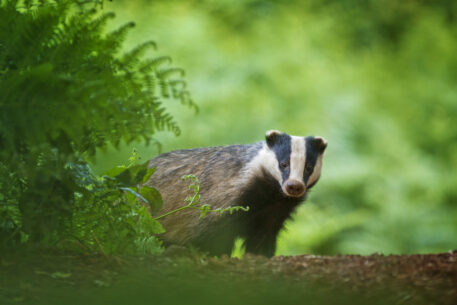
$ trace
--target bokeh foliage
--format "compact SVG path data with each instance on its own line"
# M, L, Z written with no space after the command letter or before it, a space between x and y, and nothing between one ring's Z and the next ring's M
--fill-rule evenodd
M150 3L146 1L115 1L105 6L117 12L120 21L136 19L139 25L127 43L133 45L151 35L191 74L190 85L201 109L200 115L196 117L172 105L169 109L185 129L179 138L159 134L164 150L203 146L254 142L262 139L265 131L274 128L298 135L323 135L329 142L321 181L280 237L278 254L316 253L320 254L381 252L388 253L437 252L456 248L457 222L457 36L457 3L451 0L431 1L412 0L354 1L262 1L256 0L204 1L171 1ZM132 150L129 146L117 153L112 150L98 155L97 162L99 170L112 166ZM135 144L144 158L155 155L155 150Z
M146 143L154 141L153 135L159 130L166 130L178 135L181 130L162 104L164 100L175 100L194 108L193 103L182 79L183 71L169 66L171 59L166 56L151 56L149 51L156 48L155 42L142 40L129 50L122 49L126 34L134 25L131 21L107 32L106 23L115 16L100 9L101 1L23 1L7 0L0 3L0 246L13 245L25 240L50 246L60 245L67 240L79 241L79 246L91 250L106 247L102 252L130 251L140 239L143 249L149 243L153 252L160 248L152 235L163 230L138 200L125 196L125 188L132 192L147 173L146 165L140 165L143 175L126 180L120 175L98 177L91 172L86 161L94 156L96 149L140 139ZM122 169L132 171L132 165Z

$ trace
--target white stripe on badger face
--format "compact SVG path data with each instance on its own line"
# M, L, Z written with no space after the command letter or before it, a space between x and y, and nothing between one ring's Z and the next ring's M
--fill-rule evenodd
M311 185L317 181L320 178L322 165L322 160L323 156L324 155L320 154L317 159L316 162L312 175L310 176L308 180L307 185Z
M255 176L260 177L261 173L263 169L276 179L281 186L282 175L279 169L278 161L274 152L264 143L263 147L255 157L245 166L243 175L242 183L246 183Z
M291 136L291 148L290 165L290 169L289 180L295 180L304 183L303 179L303 175L305 166L306 157L306 153L305 138L296 136Z

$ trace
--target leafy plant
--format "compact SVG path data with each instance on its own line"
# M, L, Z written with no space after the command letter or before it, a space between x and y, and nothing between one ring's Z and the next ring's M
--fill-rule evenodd
M99 251L106 254L115 253L125 253L136 254L140 253L157 254L162 252L161 242L155 236L165 231L159 222L151 216L151 211L158 210L162 205L162 199L158 191L152 187L141 185L153 174L154 170L147 167L147 163L137 164L134 156L128 166L119 166L109 171L101 177L94 175L87 164L72 164L68 166L73 170L82 191L75 194L75 211L63 244L66 248L69 245L78 246L84 250Z
M128 229L119 231L120 237L133 234L140 236L149 230L156 232L161 230L156 221L148 220L146 208L119 194L131 189L131 183L152 173L140 165L131 165L113 180L94 177L85 161L93 156L97 148L138 140L154 141L153 136L157 130L167 130L179 136L180 128L163 106L163 99L173 99L196 109L182 78L183 70L167 66L171 61L169 57L148 57L146 52L157 47L150 40L122 54L122 47L127 33L135 23L125 24L113 32L105 33L105 25L115 14L100 12L100 1L27 1L7 0L0 2L0 105L0 241L3 246L28 239L35 243L53 245L65 239L68 232L84 238L93 233L91 242L105 239L102 233L107 227L95 228L95 224L108 216L111 225L118 224L119 218L129 224ZM151 189L143 188L130 195L149 199L158 197L157 192ZM94 222L94 229L82 226L90 223L89 218ZM109 252L121 249L119 245L105 251ZM116 201L117 207L112 206L112 200ZM123 189L117 189L123 183ZM148 239L143 242L155 242Z

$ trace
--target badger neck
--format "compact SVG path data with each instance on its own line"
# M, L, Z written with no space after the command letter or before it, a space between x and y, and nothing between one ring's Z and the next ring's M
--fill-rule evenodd
M272 176L266 169L262 169L262 174L253 179L246 187L245 196L251 203L253 209L275 206L280 209L289 210L289 208L293 209L300 203L305 200L306 194L300 197L291 197L286 195L282 190L281 186L275 177ZM250 206L250 202L246 203Z
M255 181L262 177L267 173L269 177L273 177L277 181L281 181L282 177L281 173L278 167L278 161L273 151L269 149L265 142L260 142L256 144L257 150L256 154L245 166L242 171L240 179L240 184L245 186L250 185Z
M248 246L253 243L256 244L262 240L272 238L275 240L277 235L283 226L285 221L290 217L300 203L305 199L305 195L299 198L287 197L283 192L276 179L266 171L263 171L263 175L259 176L254 179L247 185L245 190L241 192L241 195L236 202L244 206L249 206L249 212L238 214L240 218L238 223L241 234L241 236L249 238ZM274 252L274 242L273 246L271 256ZM257 252L254 248L250 250Z

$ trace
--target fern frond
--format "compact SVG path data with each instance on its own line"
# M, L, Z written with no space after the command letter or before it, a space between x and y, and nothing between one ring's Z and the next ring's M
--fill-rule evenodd
M128 22L117 29L106 35L104 48L110 48L113 50L118 51L128 32L130 30L134 27L135 27L135 23L133 22Z
M155 51L157 48L157 44L153 41L148 41L139 45L130 51L125 54L124 55L122 59L123 64L131 66L132 65L136 65L140 60L141 55L149 48L153 48Z
M185 71L181 68L170 68L168 69L164 69L157 71L157 77L162 79L166 79L175 74L179 74L179 77L184 77L185 75Z
M181 80L172 80L174 81L169 81L170 85L172 86L174 90L180 91L186 89L187 85L187 83L185 81ZM177 88L177 86L180 86L180 88Z
M107 12L96 18L94 20L87 24L87 28L88 30L96 32L103 29L106 25L109 20L115 18L115 14L112 12ZM97 11L94 9L87 11L88 16L91 15L95 15Z
M142 73L147 73L151 72L159 67L160 65L165 64L169 64L173 63L171 57L167 56L163 56L155 58L144 60L140 66L138 70Z
M168 98L170 97L169 89L170 87L168 82L167 81L160 78L158 82L160 89L161 89L161 93L163 97Z

